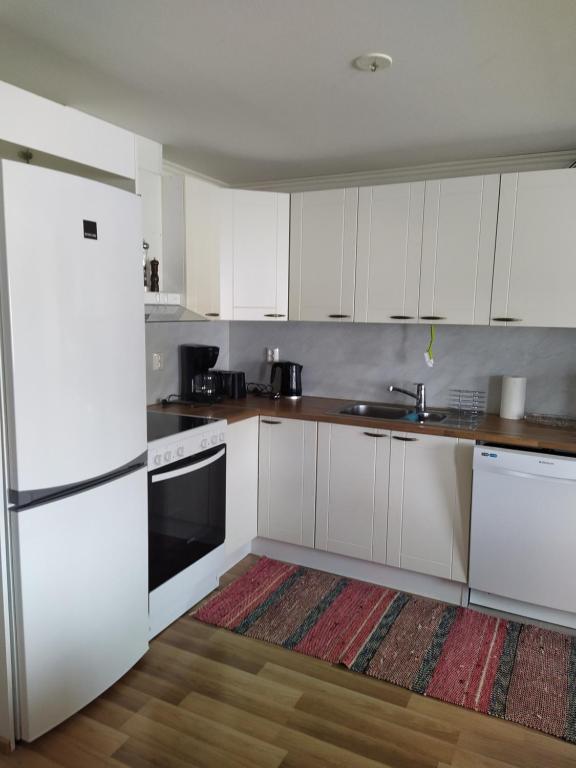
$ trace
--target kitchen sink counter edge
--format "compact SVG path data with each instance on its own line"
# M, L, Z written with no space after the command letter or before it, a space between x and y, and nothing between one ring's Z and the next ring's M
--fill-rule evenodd
M473 427L461 425L451 416L441 423L418 423L401 419L392 420L351 415L341 413L342 409L358 401L314 396L304 396L298 400L284 399L275 400L249 395L245 399L239 400L226 399L219 403L210 405L171 403L167 405L155 404L148 406L149 410L169 412L184 415L193 415L225 419L229 424L257 416L272 418L290 418L347 425L407 433L418 433L483 441L516 447L561 451L576 454L576 430L532 424L522 420L508 420L492 414L487 414Z

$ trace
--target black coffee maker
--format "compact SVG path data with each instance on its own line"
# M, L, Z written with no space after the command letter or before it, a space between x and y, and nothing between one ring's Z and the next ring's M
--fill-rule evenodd
M182 400L191 402L210 403L218 402L224 397L238 399L246 396L245 374L240 371L226 371L214 369L219 353L219 347L204 345L180 345L179 349L180 361L180 396Z
M272 393L283 397L295 399L301 397L302 393L301 374L303 366L294 362L286 361L273 363L271 369L271 387Z

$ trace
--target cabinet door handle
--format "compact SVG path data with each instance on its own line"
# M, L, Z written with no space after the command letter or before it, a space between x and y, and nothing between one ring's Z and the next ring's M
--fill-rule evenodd
M386 435L376 433L368 432L365 431L363 434L367 436L377 438L381 438L385 436Z
M350 315L342 314L329 314L328 317L334 319L346 319L351 317Z
M274 425L278 425L283 423L280 421L269 420L261 419L261 423L265 424Z
M265 314L264 313L264 317L275 318L280 318L285 317L285 314L269 313Z
M205 316L210 317L218 317L221 315L218 313L212 312L209 312L205 313Z
M492 319L493 321L502 322L521 322L522 320L521 318L507 317L493 317Z
M415 318L413 316L399 315L392 315L388 317L390 318L388 319L401 320L411 320Z
M442 320L446 320L446 317L433 315L428 315L430 316L420 316L420 319L423 320L435 321Z
M392 436L394 440L396 440L406 442L411 442L418 441L418 438L413 437L393 436Z

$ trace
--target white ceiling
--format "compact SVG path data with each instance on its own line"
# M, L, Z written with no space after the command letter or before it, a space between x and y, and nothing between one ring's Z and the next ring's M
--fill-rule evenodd
M70 105L166 144L164 156L221 180L236 183L363 171L494 156L568 149L576 147L576 0L2 0L0 7L0 79ZM356 55L380 50L393 56L393 68L376 74L356 72L349 64Z

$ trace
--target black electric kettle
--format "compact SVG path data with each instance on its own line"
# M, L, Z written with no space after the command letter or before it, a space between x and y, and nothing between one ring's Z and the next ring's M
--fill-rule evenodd
M301 373L303 366L297 363L291 362L274 362L271 368L271 388L273 393L278 394L282 397L293 398L299 398L302 394Z

